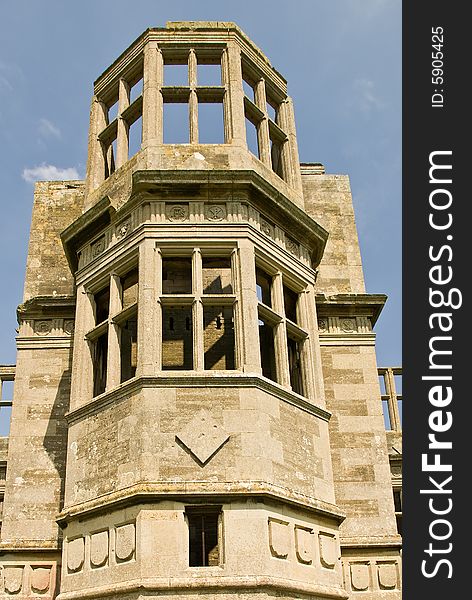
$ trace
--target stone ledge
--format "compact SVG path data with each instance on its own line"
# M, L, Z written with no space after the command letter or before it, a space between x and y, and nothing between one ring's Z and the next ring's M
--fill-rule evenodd
M257 374L246 375L240 372L232 374L216 375L212 373L198 374L192 371L187 374L151 376L142 376L131 379L118 387L95 398L90 402L69 412L65 415L69 424L96 413L102 410L118 400L128 398L130 394L134 393L146 387L166 388L171 387L179 388L186 387L204 387L208 389L215 387L245 388L252 387L268 392L277 398L301 409L323 420L328 422L331 416L330 412L323 408L314 404L305 398Z
M172 500L184 501L200 499L206 501L211 498L213 502L221 502L238 498L246 499L257 497L296 505L308 511L318 513L326 518L332 519L339 523L347 517L337 506L297 492L293 490L262 481L218 482L194 481L183 481L181 482L158 482L137 484L121 490L108 493L89 501L67 507L58 515L57 521L62 528L70 521L78 517L82 518L91 514L120 508L124 506L154 503L165 500Z
M276 592L303 594L308 594L317 598L347 600L348 596L344 589L333 586L326 586L313 583L311 584L279 577L263 576L217 576L213 574L209 577L192 578L188 577L147 578L104 586L70 592L59 593L56 600L80 600L111 596L120 597L124 594L135 594L141 592L163 592L167 591L173 593L178 590L184 592L188 590L190 595L194 595L195 590L213 590L217 593L226 590L236 591L240 594L246 590L252 594L254 589L258 592L265 590L272 590Z

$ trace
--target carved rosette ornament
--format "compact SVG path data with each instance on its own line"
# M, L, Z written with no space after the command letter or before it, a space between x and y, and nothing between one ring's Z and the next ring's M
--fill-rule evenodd
M182 204L175 204L173 205L167 205L166 210L167 218L172 222L182 222L188 220L189 216L189 210L188 205Z
M216 222L223 221L226 217L226 208L222 205L208 205L206 208L206 218L210 221Z
M37 335L44 336L48 335L52 330L52 320L40 320L34 322L34 330Z

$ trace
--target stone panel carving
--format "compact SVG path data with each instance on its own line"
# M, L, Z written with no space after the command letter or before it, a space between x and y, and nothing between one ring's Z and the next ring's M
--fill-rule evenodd
M31 590L35 593L40 594L44 594L48 592L50 586L51 578L51 567L41 566L36 567L32 567L31 580Z
M115 531L115 553L117 560L123 562L131 560L134 556L136 544L135 537L135 527L134 522L117 527Z
M272 556L283 559L287 559L291 544L289 523L275 519L269 518L268 522L269 532L269 545Z
M74 320L64 320L64 322L63 329L65 334L70 335L73 333L74 329Z
M105 236L102 236L96 240L92 243L91 244L91 250L92 258L94 258L101 254L105 249Z
M72 540L68 542L67 553L67 565L68 571L72 573L80 571L82 569L84 562L85 547L84 542L84 538L83 537Z
M166 207L166 214L169 221L176 222L180 222L187 221L189 217L189 209L188 204L167 204Z
M356 320L351 318L341 318L340 321L341 328L343 332L350 333L356 331Z
M213 419L209 411L203 409L197 413L184 429L175 436L203 465L215 454L230 437L228 433Z
M398 579L397 566L395 562L387 562L383 563L377 563L378 578L380 589L394 589L398 587Z
M23 586L24 566L7 566L3 569L3 573L4 587L5 591L10 594L17 594L21 591Z
M273 225L263 218L261 216L260 223L260 227L262 232L273 239L274 239L275 235L275 230Z
M103 531L92 534L90 540L90 562L92 567L100 567L105 565L108 561L109 548L108 541L108 531Z
M313 560L313 542L314 544L313 530L311 529L296 525L295 528L295 544L296 554L298 561L304 564L312 564Z
M328 533L320 532L318 537L319 541L320 559L322 565L327 568L333 569L335 565L338 558L338 550L335 536Z
M205 214L206 218L210 221L216 222L224 220L226 217L226 207L223 205L210 204L205 207Z
M52 320L38 320L34 321L34 330L37 335L45 336L49 334L52 330Z
M120 240L126 236L131 230L131 220L132 219L128 218L122 221L116 225L115 231L115 235L117 240Z
M351 583L353 590L358 591L364 591L369 589L370 585L369 564L367 563L351 563L350 566L351 579Z
M320 333L324 333L328 331L328 325L326 319L318 319L318 328Z
M286 248L288 251L296 256L299 256L300 248L299 249L299 244L293 240L293 239L286 235L285 236L285 242Z

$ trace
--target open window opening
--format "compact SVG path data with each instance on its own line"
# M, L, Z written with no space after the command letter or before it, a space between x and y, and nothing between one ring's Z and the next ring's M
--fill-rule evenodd
M233 294L231 265L229 257L224 258L202 257L203 294Z
M106 389L107 373L108 336L108 329L107 327L103 334L99 335L96 340L92 344L93 376L93 393L94 397L104 393Z
M188 524L189 538L189 566L194 567L202 567L219 566L222 558L221 526L222 516L221 507L187 507L185 513Z
M222 103L199 102L198 107L198 129L199 143L204 144L222 144L225 142L224 135L224 128L223 105Z
M162 265L162 289L164 294L190 294L192 291L192 262L190 257L180 258L163 258Z
M300 342L287 336L287 345L289 366L290 384L293 391L303 396L303 384L301 364L301 353Z
M170 61L166 61L164 65L164 86L174 86L181 87L189 85L188 66L186 59L181 58L183 59L178 62Z
M262 373L264 376L276 382L277 380L276 360L274 338L274 329L273 325L259 317L259 336L260 350Z
M256 268L256 287L258 300L267 306L272 307L271 291L272 289L272 277L260 268Z
M284 284L283 288L284 304L286 317L294 323L297 323L297 312L298 294L286 286Z
M221 68L220 59L215 59L215 61L211 63L209 62L204 63L200 62L200 58L198 58L197 73L197 78L198 86L221 86L222 84Z
M9 373L2 373L0 376L0 437L5 437L9 435L10 427L13 398L14 378L14 369Z
M188 144L190 139L189 122L189 109L188 102L164 102L164 107L163 111L164 115L163 122L163 139L165 144Z
M191 306L163 306L162 317L162 370L193 370L193 342L192 311Z
M231 370L235 368L235 344L233 318L233 308L228 306L224 307L208 306L204 306L204 370Z
M130 125L128 132L128 160L141 150L142 138L142 115Z
M402 535L402 488L393 488L394 505L395 511L396 520L397 528L398 535Z

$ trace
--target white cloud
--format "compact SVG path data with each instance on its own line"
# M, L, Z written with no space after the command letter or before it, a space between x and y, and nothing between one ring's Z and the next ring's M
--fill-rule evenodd
M61 139L61 133L60 129L47 119L41 118L39 122L38 130L41 136L45 138L54 138Z
M31 168L25 168L22 173L22 178L26 181L32 183L36 181L69 180L75 180L80 179L77 169L75 167L71 167L63 169L57 167L53 165L48 165L44 163L42 165Z
M372 111L384 109L385 105L383 101L377 96L374 82L364 78L360 79L356 79L353 83L353 95L350 104L358 109L366 115L369 115Z

